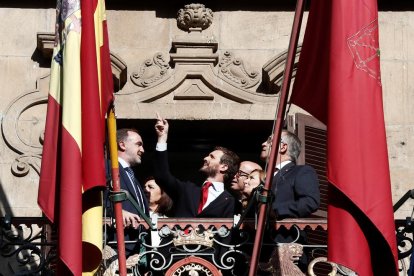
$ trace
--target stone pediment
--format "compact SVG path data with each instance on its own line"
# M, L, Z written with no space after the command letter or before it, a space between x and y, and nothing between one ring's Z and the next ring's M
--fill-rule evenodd
M156 101L162 98L179 101L197 100L224 101L253 104L267 102L276 96L256 92L256 88L260 83L260 74L258 70L248 70L241 58L234 57L232 53L227 51L220 57L216 52L218 43L198 32L173 39L172 52L168 58L168 54L155 53L153 57L146 60L137 68L133 72L130 77L131 82L126 85L117 95L117 97L133 97L133 101L147 103ZM172 98L167 96L173 94Z
M212 94L206 84L204 84L201 80L197 79L193 79L192 81L191 79L186 81L187 82L179 87L181 88L176 90L174 94L174 100L205 100L209 101L214 99L214 95Z
M169 52L159 52L155 49L153 55L142 61L139 65L132 69L126 84L116 95L117 115L121 118L153 118L155 110L162 110L164 116L169 118L184 119L274 119L278 94L283 77L286 53L282 53L271 59L261 68L254 68L244 60L244 56L237 56L230 50L220 51L219 41L206 31L214 21L214 15L212 11L201 4L190 4L179 10L177 20L177 27L184 32L172 38L171 48ZM203 114L210 114L208 118Z
M177 27L184 32L172 38L170 52L155 50L152 55L141 61L132 68L127 68L128 61L123 61L121 57L111 53L112 71L113 72L117 114L118 118L153 118L155 110L165 110L164 116L171 118L184 119L207 119L204 114L212 114L208 110L219 108L214 119L274 119L278 94L283 77L286 53L281 53L264 64L262 68L254 68L244 60L244 56L237 56L230 50L220 51L219 43L214 36L205 31L213 24L214 15L212 11L201 4L190 4L179 10L177 20ZM38 37L38 49L46 56L50 55L52 42L54 38L53 34L40 33Z

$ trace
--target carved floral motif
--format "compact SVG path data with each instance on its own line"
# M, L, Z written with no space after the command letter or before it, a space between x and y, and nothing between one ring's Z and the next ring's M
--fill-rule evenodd
M258 71L254 71L250 72L247 71L242 60L238 58L233 57L233 56L230 52L226 51L221 59L219 63L219 74L223 76L237 86L243 88L249 88L255 86L260 80Z
M213 13L211 9L207 8L202 4L188 4L190 5L185 5L184 9L181 9L178 11L177 24L179 28L185 31L191 31L195 29L201 30L205 30L212 24L213 18Z

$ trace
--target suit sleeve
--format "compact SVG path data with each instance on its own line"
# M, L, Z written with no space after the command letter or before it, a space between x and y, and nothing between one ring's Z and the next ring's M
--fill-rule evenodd
M236 208L235 207L236 205L234 197L232 197L229 193L229 197L228 201L229 201L226 205L224 210L223 211L223 217L228 218L233 218L236 212Z
M320 204L320 197L319 184L316 172L312 167L308 166L301 166L296 175L293 185L294 200L278 205L276 211L279 218L293 217L302 218L307 217L317 210Z
M183 187L183 182L179 180L171 174L168 159L168 155L167 151L155 151L154 177L157 183L166 191L168 195L176 197L179 194Z

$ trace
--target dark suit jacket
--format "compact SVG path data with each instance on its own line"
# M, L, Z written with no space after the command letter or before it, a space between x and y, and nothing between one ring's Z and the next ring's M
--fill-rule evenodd
M169 168L168 157L167 151L156 151L155 158L156 163L154 168L155 178L156 181L167 193L173 199L175 212L176 217L182 217L191 218L196 217L203 218L215 218L224 217L232 218L234 214L235 198L226 190L222 193L213 201L198 215L197 212L200 200L201 187L189 181L181 181L172 175Z
M139 203L138 199L136 197L134 189L132 186L133 185L130 180L124 168L119 164L120 185L120 189L128 191L134 200L138 203ZM149 215L149 211L148 207L149 205L142 186L141 186L138 181L138 184L136 188L140 191L143 197L144 202L144 206L141 207L143 207L146 214ZM138 214L137 210L135 208L130 201L126 200L126 201L122 202L122 209L131 212L131 213ZM107 179L108 183L110 183L111 177L111 169L109 159L106 164L106 170Z
M138 203L132 184L124 168L119 164L120 188L129 192L133 199ZM130 241L137 240L138 236L141 231L136 229L130 228L125 228L124 231L125 237L125 241ZM138 243L127 243L125 247L127 255L137 254L140 248ZM107 191L105 194L106 203L105 204L107 211L107 216L114 217L113 207L111 203L108 198L111 187L108 187ZM127 200L122 202L122 209L130 212L139 215L137 211L130 201ZM138 181L137 189L139 189L143 195L144 205L144 210L147 215L149 215L148 202L142 188ZM106 170L107 182L110 183L111 177L111 169L110 162L111 161L107 160L106 165ZM109 231L108 240L116 240L116 232L114 228L113 231Z
M275 197L271 207L276 214L278 220L286 218L302 218L307 217L317 210L320 204L320 199L319 184L316 172L313 168L307 165L297 165L292 162L286 165L274 176L272 186L272 192ZM301 230L297 230L293 227L289 229L283 228L278 228L274 241L280 243L287 243L295 241L301 244L307 244L307 239L306 232ZM306 251L299 260L298 265L302 271L306 271L308 260Z
M302 218L307 217L318 209L320 204L320 199L319 184L316 172L313 168L307 165L297 165L292 162L286 165L274 176L272 186L272 192L275 197L271 207L275 212L279 220L285 218Z

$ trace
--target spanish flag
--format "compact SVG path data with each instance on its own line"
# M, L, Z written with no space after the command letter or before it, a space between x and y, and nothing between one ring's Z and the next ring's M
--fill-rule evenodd
M92 274L99 265L102 257L102 191L105 186L104 148L105 136L105 115L109 106L113 100L113 90L104 2L99 0L57 0L56 37L51 66L51 72L42 161L39 186L38 203L47 218L58 226L58 275L79 275L83 272Z

